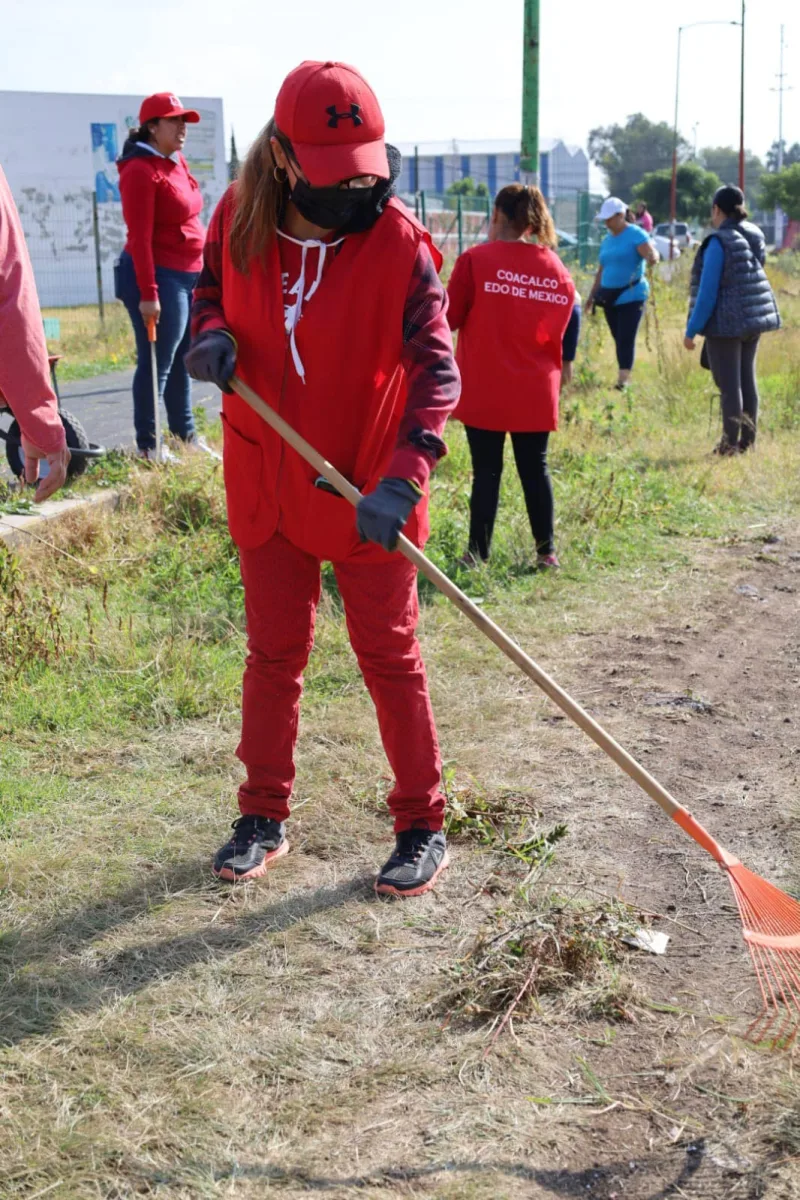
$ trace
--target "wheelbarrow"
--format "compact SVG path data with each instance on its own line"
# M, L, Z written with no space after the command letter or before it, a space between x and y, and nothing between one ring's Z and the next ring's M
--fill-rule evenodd
M67 445L70 451L71 457L67 472L67 479L76 478L85 472L89 462L93 459L102 457L106 452L105 447L90 442L86 432L81 423L73 414L61 407L56 372L57 364L61 356L48 356L53 387L59 402L58 412L65 430ZM7 430L0 427L0 438L5 442L6 458L10 469L15 478L20 478L24 473L25 459L21 444L21 432L17 419L13 419ZM13 415L6 399L0 391L0 415L7 413ZM42 473L46 475L46 462L42 466Z

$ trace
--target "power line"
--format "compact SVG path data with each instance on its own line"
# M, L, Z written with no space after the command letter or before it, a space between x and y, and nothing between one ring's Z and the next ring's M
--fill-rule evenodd
M779 172L783 169L784 151L783 122L783 109L784 93L792 89L785 84L789 74L784 69L785 33L785 26L781 24L780 47L780 69L776 76L778 80L778 87L770 89L777 92L779 97L779 125L777 159L777 168ZM784 215L781 207L776 207L775 214L775 240L778 247L782 246L784 229Z

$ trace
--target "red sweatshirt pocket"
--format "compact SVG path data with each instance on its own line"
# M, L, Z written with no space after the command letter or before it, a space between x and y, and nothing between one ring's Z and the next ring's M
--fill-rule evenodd
M276 523L276 513L270 513L263 487L263 450L258 443L250 440L237 430L223 411L222 416L224 441L223 448L223 470L226 493L229 529L234 542L243 548L252 549L264 543L274 531Z

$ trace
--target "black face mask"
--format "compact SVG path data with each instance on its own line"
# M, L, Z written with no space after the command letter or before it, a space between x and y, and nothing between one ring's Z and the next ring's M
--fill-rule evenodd
M323 229L330 230L340 229L362 213L373 202L373 188L345 188L333 187L313 188L305 181L298 179L291 191L290 198L302 216L311 223Z

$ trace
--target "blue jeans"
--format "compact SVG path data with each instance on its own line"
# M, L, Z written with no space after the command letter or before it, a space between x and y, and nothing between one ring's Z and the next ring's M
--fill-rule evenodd
M195 433L191 402L191 380L184 364L184 356L190 347L190 314L193 290L197 275L157 266L155 271L161 309L157 330L156 352L159 394L166 408L170 433L183 440L190 440ZM136 342L137 362L133 383L134 421L137 445L140 450L155 449L155 425L150 347L145 323L139 311L140 293L135 276L133 260L124 250L120 257L117 279L118 298L124 303L132 322Z

